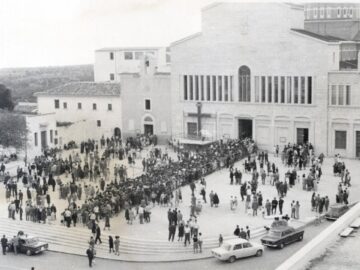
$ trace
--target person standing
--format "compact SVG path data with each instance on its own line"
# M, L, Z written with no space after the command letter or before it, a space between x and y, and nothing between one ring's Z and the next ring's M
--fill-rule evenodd
M94 258L94 249L91 247L89 247L86 252L88 259L89 263L89 267L92 267L92 263Z
M190 246L190 229L188 224L187 223L184 230L185 234L185 239L184 246L186 246L187 242L188 242Z
M108 242L109 244L109 252L110 254L113 250L114 253L114 241L112 237L113 236L109 236Z
M280 215L282 215L283 211L282 212L283 208L284 201L282 197L280 197L278 202Z
M6 249L8 242L8 241L5 235L3 235L2 239L1 237L1 241L2 251L3 255L6 255Z
M174 240L176 229L175 223L173 221L172 223L169 227L169 234L168 241L172 240L171 241L173 242Z
M202 233L199 232L198 237L198 242L199 252L202 253L202 243L203 245L202 237Z
M299 219L299 213L300 205L298 200L295 205L295 219Z
M278 206L278 202L275 197L272 201L272 213L273 215L276 214L277 204Z
M120 238L119 236L115 236L114 247L115 245L115 252L114 254L119 256L120 255L119 250L120 242Z

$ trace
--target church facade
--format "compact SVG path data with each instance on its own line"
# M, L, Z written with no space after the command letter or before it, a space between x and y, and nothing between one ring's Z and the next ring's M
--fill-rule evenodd
M200 135L212 139L252 137L262 149L273 150L274 145L309 142L316 146L316 151L331 155L338 153L348 157L360 157L360 117L355 116L360 113L359 86L359 73L357 67L359 45L355 35L348 39L314 31L314 22L310 24L310 14L324 10L331 10L335 20L340 23L351 18L345 16L337 17L338 7L311 4L304 6L279 3L217 3L202 9L202 31L191 36L171 44L172 69L171 74L172 104L172 134L182 133L184 137ZM359 6L350 5L346 10L346 14L350 14L349 8L354 19L359 17ZM309 18L306 25L304 18ZM341 7L342 15L345 8Z

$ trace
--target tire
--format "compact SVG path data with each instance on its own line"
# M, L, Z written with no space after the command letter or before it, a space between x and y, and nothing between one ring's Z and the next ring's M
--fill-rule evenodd
M258 257L262 256L263 252L262 250L258 250L256 253L257 258Z
M230 264L231 263L235 262L236 258L235 256L231 256L229 259Z
M27 256L31 256L32 254L33 253L29 250L27 250L26 253Z
M299 236L298 241L302 241L303 240L303 236L301 236L303 235Z
M279 246L280 249L283 249L284 247L284 243L281 243Z

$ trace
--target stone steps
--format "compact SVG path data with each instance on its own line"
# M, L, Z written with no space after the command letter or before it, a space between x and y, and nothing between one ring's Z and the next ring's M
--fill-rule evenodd
M103 243L100 245L96 245L97 257L119 260L139 261L167 261L186 260L187 257L194 259L194 255L200 258L211 256L210 250L218 246L218 239L214 237L203 238L203 253L199 254L193 254L192 246L183 247L183 242L174 241L170 242L164 240L134 239L120 236L120 256L109 254L108 247L108 232L102 232L102 237ZM0 222L1 234L5 234L9 237L15 236L20 229L27 234L33 235L39 237L40 239L49 243L49 250L80 255L85 255L85 251L88 246L88 241L91 235L90 229L76 227L69 228L58 225L40 224L27 221L22 221L0 218ZM263 236L266 232L264 228L252 229L252 238ZM225 235L224 240L235 238L231 235Z

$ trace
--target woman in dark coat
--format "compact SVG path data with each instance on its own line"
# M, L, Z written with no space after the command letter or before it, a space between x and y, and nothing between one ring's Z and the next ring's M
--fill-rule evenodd
M130 219L129 211L127 208L125 211L125 217L127 221L128 224Z
M215 193L213 199L213 200L215 207L218 207L219 202L219 198L217 194L218 193Z
M180 222L178 230L178 241L182 241L184 234L184 226L183 222Z
M105 217L105 224L104 231L107 227L109 231L110 229L110 222L109 215L108 213Z
M110 254L112 250L114 253L114 242L112 236L109 236L109 241L108 239L109 245L109 252Z

